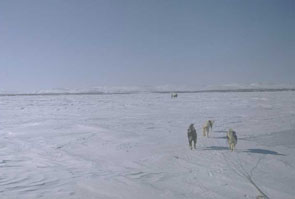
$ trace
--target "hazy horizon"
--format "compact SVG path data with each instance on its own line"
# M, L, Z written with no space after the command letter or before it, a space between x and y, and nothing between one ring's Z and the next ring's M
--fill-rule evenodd
M295 84L267 84L263 83L241 84L237 84L233 83L231 84L207 85L192 86L186 85L167 85L145 86L102 86L78 88L79 87L71 88L54 88L34 90L0 90L0 96L13 95L40 95L47 94L51 95L60 94L97 94L120 94L153 93L169 93L173 92L186 93L199 93L222 92L272 92L291 91L295 91Z
M0 1L0 90L27 91L60 88L90 88L102 86L146 86L169 85L191 86L236 84L247 85L253 83L295 85L295 25L295 1L284 0L238 1L229 0L219 1L129 1L96 1L92 0L80 1L61 1L57 0L47 1L30 0L26 1Z

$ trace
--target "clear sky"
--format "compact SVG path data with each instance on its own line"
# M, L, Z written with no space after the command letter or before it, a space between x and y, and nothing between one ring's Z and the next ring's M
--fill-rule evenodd
M56 0L0 0L0 90L33 90L55 88L84 88L100 86L187 85L214 85L232 83L248 84L253 82L282 83L295 84L295 0L201 0Z

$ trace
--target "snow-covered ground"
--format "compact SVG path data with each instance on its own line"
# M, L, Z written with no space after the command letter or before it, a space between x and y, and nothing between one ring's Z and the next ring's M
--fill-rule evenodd
M202 93L180 94L178 98L171 99L169 94L150 93L101 95L13 96L0 96L0 198L8 199L15 198L31 199L36 198L97 198L108 199L123 198L129 199L160 198L167 199L194 198L255 198L261 194L258 190L270 198L292 199L295 195L295 92L253 92L249 93ZM198 134L197 150L189 150L186 132L190 123L194 123ZM234 152L229 152L225 137L228 128L233 128L237 133L239 140ZM207 119L216 120L209 138L202 137L201 128Z

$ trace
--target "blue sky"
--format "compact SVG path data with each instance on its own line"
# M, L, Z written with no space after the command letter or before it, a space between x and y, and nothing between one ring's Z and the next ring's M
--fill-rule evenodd
M192 0L144 0L49 0L45 1L33 0L1 0L0 5L0 90L32 90L56 88L84 88L100 86L187 85L195 86L235 83L246 84L254 82L295 84L295 1L291 0L215 0L204 1Z

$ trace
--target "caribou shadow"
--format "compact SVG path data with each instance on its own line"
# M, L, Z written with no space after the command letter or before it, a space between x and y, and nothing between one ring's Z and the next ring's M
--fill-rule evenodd
M284 154L281 154L275 151L268 150L264 149L249 149L243 152L251 153L266 154L274 155L278 155L285 156Z
M220 137L212 137L210 138L217 139L227 139L227 137L226 136L222 136Z
M228 147L218 146L210 146L212 147L207 147L202 150L229 150L229 148Z

